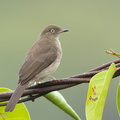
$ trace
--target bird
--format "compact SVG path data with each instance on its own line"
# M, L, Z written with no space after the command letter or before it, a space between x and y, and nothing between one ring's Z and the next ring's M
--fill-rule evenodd
M70 30L66 29L62 29L58 26L53 24L49 24L51 25L46 26L42 31L38 39L33 45L28 52L25 59L23 64L19 72L19 76L17 88L15 90L6 106L5 111L6 112L12 112L14 109L21 96L22 96L25 90L30 84L32 82L39 83L39 82L47 77L58 68L59 65L62 57L62 51L61 44L59 40L59 38L60 34L64 32L68 32Z

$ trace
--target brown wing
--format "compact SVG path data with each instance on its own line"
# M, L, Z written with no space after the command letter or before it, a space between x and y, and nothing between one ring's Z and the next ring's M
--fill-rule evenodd
M51 64L56 60L57 56L57 51L56 53L52 46L48 44L47 45L47 46L42 43L41 44L35 43L29 52L27 57L24 63L21 68L20 72L19 73L19 82L22 84L24 84L28 82L33 78L40 72ZM42 44L42 48L41 46Z

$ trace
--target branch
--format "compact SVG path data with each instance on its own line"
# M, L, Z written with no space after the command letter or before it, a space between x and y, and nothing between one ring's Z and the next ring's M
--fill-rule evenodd
M53 80L48 81L40 83L40 84L33 85L27 88L26 89L24 92L23 96L22 94L22 99L18 101L20 102L18 103L29 101L31 101L29 100L33 101L37 98L46 94L50 92L63 89L67 88L80 84L85 83L89 83L89 82L91 78L92 77L96 74L100 72L108 69L108 67L112 64L110 63L115 63L117 68L116 72L113 77L114 77L114 78L119 76L120 74L120 59L118 59L102 65L86 72L76 75L74 75L70 77L61 79ZM15 91L10 91L12 92L8 92L0 93L0 102L4 102L9 100L9 99L13 93ZM7 103L4 103L0 104L0 106L5 106L6 104Z

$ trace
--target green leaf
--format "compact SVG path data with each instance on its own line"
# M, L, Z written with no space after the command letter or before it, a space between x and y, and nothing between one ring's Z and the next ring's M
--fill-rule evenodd
M71 107L64 98L58 91L54 91L54 92L49 93L43 96L45 97L50 101L60 108L61 109L72 117L76 120L81 120L77 114Z
M120 82L118 85L116 98L116 103L119 116L120 116Z
M6 106L4 106L0 107L0 120L31 120L30 117L29 113L26 107L23 103L20 103L16 105L15 109L11 112L4 112ZM5 88L4 88L0 88L0 93L4 92L8 92L12 90Z
M87 120L101 120L102 118L103 111L106 98L109 86L112 78L116 70L115 64L113 62L107 71L103 71L99 73L92 77L92 79L90 81L88 91L86 103L86 116Z

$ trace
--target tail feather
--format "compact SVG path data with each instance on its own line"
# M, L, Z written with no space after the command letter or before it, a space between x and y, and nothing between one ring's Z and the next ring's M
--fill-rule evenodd
M15 106L19 100L19 99L22 95L23 94L25 89L27 85L28 84L20 85L22 84L18 84L18 86L15 91L12 95L8 103L7 104L5 111L6 112L10 111L11 112L12 112Z

